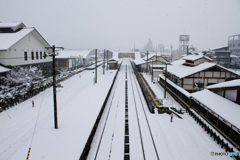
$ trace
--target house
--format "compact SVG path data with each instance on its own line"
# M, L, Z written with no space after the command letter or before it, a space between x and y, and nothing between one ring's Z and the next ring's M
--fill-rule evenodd
M210 51L204 51L204 55L205 55L213 59L213 63L214 62L218 64L228 68L230 67L231 59L231 50L229 50L229 46L222 46L224 47L212 48L208 50Z
M168 65L167 72L167 77L173 82L184 89L191 93L194 92L201 90L205 88L210 85L216 84L218 83L240 78L240 75L239 75L224 67L215 63L212 63L210 59L204 56L198 55L189 55L179 60L172 62L172 65Z
M52 73L52 58L46 55L51 54L52 50L47 50L46 47L51 47L50 45L41 35L35 28L31 27L31 28L27 27L21 22L0 22L0 64L6 67L11 68L18 66L26 67L27 66L36 66L42 70L44 75L49 77Z
M208 86L207 89L208 89L216 94L217 94L225 98L238 104L240 104L240 79L236 79L238 80L233 80L225 82L220 83L213 85Z
M150 55L143 57L145 58L141 58L139 57L132 61L135 63L135 64L139 72L145 72L147 71L147 67L149 72L151 68L150 65L165 65L165 62L167 62L166 59L165 59L161 56L156 56L156 53L151 53L153 54L148 54ZM157 68L156 68L154 69L159 69ZM147 61L148 58L148 63Z
M229 50L233 53L232 54L240 56L240 34L235 35L229 36L228 41Z

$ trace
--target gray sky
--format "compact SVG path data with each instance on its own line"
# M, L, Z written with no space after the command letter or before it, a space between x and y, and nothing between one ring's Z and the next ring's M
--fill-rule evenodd
M75 49L81 48L117 49L118 47L122 50L132 49L135 43L136 48L142 49L150 37L154 45L164 44L165 48L169 48L172 43L174 51L179 45L179 35L184 34L190 35L190 45L197 46L199 50L220 47L227 44L228 36L236 34L240 34L240 0L0 0L0 21L22 21L28 27L35 27L46 40L52 45Z

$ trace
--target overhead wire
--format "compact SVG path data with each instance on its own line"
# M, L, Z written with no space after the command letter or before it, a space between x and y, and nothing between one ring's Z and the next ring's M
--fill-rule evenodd
M30 153L33 141L33 140L35 133L37 125L38 120L39 118L40 112L42 105L43 100L45 91L44 90L43 94L39 109L36 121L34 128L33 135L32 133L32 138L30 144L29 151L28 152L27 159L25 160L28 160Z

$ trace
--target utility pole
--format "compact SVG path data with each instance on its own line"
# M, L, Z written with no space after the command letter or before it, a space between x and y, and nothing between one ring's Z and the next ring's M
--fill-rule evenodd
M147 53L147 64L146 69L146 73L147 75L148 67L148 50Z
M187 57L188 55L188 44L187 46Z
M97 83L97 49L95 49L95 83Z
M105 73L105 50L104 48L104 52L103 55L104 53L103 58L103 76Z
M167 71L167 62L164 64L166 64L165 75L165 85L164 98L166 98L166 83Z
M55 49L58 48L65 49L62 47L55 47L55 45L51 46L53 47L45 47L47 50L51 48L52 50L52 54L49 56L52 56L53 63L52 64L53 70L52 68L53 76L53 96L54 112L54 123L55 129L58 129L58 123L57 108L57 104L56 89L56 81L55 66L55 58L56 54L55 53Z
M153 81L153 57L152 59L152 83Z
M107 72L108 70L108 49L107 51Z

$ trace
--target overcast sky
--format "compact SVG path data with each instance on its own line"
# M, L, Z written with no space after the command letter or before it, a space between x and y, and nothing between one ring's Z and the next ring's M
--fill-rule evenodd
M77 48L92 49L96 48L103 49L116 49L127 50L132 49L135 43L135 48L142 49L150 37L154 46L160 44L164 44L165 48L169 48L172 43L174 51L179 45L179 35L184 34L190 35L190 45L196 46L199 50L219 47L227 45L228 36L236 34L240 34L240 0L0 0L0 21L22 21L28 27L35 27L46 40L52 45L61 46L66 48L79 49Z

